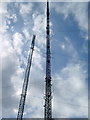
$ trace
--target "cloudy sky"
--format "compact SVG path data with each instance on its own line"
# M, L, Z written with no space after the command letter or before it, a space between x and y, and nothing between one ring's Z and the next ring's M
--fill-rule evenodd
M0 96L0 101L2 100L2 117L6 117L11 118L11 117L16 118L17 116L18 109L20 97L24 76L26 66L32 38L33 34L37 35L36 36L35 47L32 64L29 83L26 102L25 107L24 117L31 118L42 118L44 114L44 110L43 105L44 105L45 85L45 71L46 41L46 35L45 31L46 23L46 2L7 2L9 3L4 2L5 3L0 3L0 28L1 26L0 33L0 38L2 49L1 47L2 65L1 69L2 73L2 88L2 98ZM87 118L88 116L88 74L87 66L88 54L88 2L51 2L50 5L50 20L51 38L51 42L52 74L52 90L53 96L52 103L53 113L53 117L58 118Z

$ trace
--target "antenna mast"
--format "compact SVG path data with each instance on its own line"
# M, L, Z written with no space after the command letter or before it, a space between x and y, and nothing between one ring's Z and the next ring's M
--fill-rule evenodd
M46 76L45 80L46 84L45 89L45 103L44 108L45 106L44 112L44 116L45 120L51 120L52 116L52 106L51 99L52 101L52 97L51 93L52 95L51 89L51 85L52 87L51 82L51 58L50 53L51 55L50 50L50 33L49 18L49 4L48 0L47 1L47 20L46 35Z

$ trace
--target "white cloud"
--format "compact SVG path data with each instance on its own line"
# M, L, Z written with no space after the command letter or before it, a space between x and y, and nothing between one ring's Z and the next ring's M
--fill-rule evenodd
M18 33L17 32L14 36L14 45L13 47L13 43L11 35L8 32L9 27L8 26L7 24L9 23L8 20L8 19L10 16L10 15L7 8L8 3L3 3L1 4L0 2L1 8L2 6L2 11L0 11L1 17L0 28L1 26L0 31L1 31L0 34L0 41L2 46L1 46L0 50L2 62L2 69L1 67L2 75L2 116L5 117L15 116L13 115L15 114L11 115L11 113L13 109L13 108L17 107L17 102L18 104L16 97L14 96L15 92L13 84L14 84L14 81L12 81L12 77L14 77L19 69L18 65L19 66L20 65L19 58L17 57L15 49L17 50L19 46L20 48L22 44L22 36ZM17 79L20 80L20 78L21 77L17 76ZM1 103L1 98L0 101ZM7 107L7 111L6 109Z
M3 51L3 47L2 41L5 39L5 33L8 28L7 23L6 25L5 17L7 16L7 12L6 7L7 9L6 5L7 7L7 2L6 4L2 3L0 3L0 56L1 54L0 63L0 77L1 75L0 80L0 90L1 88L2 86L2 59L1 58L5 56L5 51L4 51ZM0 107L1 105L0 110L0 118L2 118L2 100L3 102L2 97L2 91L1 89L0 91ZM5 50L7 49L6 48L4 49ZM6 44L5 46L7 46ZM8 50L7 51L8 53Z
M26 38L26 40L29 40L31 37L28 29L26 27L25 29L24 27L23 32Z
M45 31L45 25L46 27L45 20L45 15L44 14L40 14L37 12L38 13L34 13L32 17L33 17L34 23L33 31L38 32L40 34L43 32L41 31Z
M40 14L37 12L32 15L34 23L33 29L32 29L34 33L35 35L36 33L37 42L36 40L37 44L41 47L39 48L43 48L45 44L45 28L46 24L45 19L45 14Z
M0 3L0 9L1 7L0 12L0 34L2 34L6 32L7 32L8 28L9 30L9 26L11 23L11 21L12 19L14 23L15 22L17 21L17 17L15 13L12 14L12 15L8 12L7 7L8 3Z
M60 43L60 47L64 50L65 49L65 45L63 44L61 45Z
M5 33L8 28L9 28L5 19L6 19L8 13L7 10L7 3L0 3L0 9L1 7L0 12L0 34L1 34Z
M60 45L59 45L61 49L68 53L69 57L70 55L71 61L74 60L75 61L76 59L76 62L79 57L78 53L73 44L72 45L72 40L70 38L66 37L65 37L63 41L64 42L60 42ZM73 54L72 55L72 53L73 53Z
M10 44L7 46L6 50L7 48L8 52L4 51L6 54L2 59L3 63L2 61L2 87L3 85L2 92L2 100L3 98L2 107L2 116L8 117L9 116L10 118L11 114L10 114L14 106L15 108L17 105L17 101L16 97L12 96L16 93L15 92L13 85L12 78L15 74L17 70L17 66L19 65L17 57L14 52L14 50L11 54L9 47L8 49L8 46L12 46ZM8 110L5 109L7 108ZM20 80L19 78L18 80Z
M88 92L87 87L85 81L85 80L87 77L87 76L84 69L82 64L71 63L69 64L53 77L54 93L53 91L54 96L53 101L53 111L54 117L60 117L67 118L74 115L76 117L88 117ZM60 109L58 112L59 107Z
M21 51L23 44L23 38L22 34L18 33L15 33L13 36L13 45L15 50L17 54L21 54L22 50Z
M64 41L62 42L60 42L60 48L70 56L70 59L66 66L59 71L61 72L56 73L55 77L53 74L53 84L54 90L53 95L54 93L53 104L54 104L53 109L54 113L54 117L62 117L66 118L71 117L74 115L76 117L88 117L88 92L86 80L88 76L87 75L86 63L85 63L82 61L80 61L79 55L77 51L73 45L71 41L68 37L65 37ZM60 106L61 110L59 111L57 111L59 108ZM63 112L62 110L63 108Z
M21 72L20 74L20 71L17 75L17 73L20 69L20 63L19 59L16 54L16 52L13 47L11 38L7 32L5 34L1 36L2 42L1 40L2 46L2 51L0 51L1 52L2 60L2 69L1 67L2 71L2 101L3 99L2 104L2 116L9 117L11 116L11 111L12 113L13 108L18 107L17 104L18 102L16 96L14 96L15 92L16 89L14 89L14 85L15 81L18 81L16 80L20 81L20 80L22 81L21 77L19 76L23 73ZM14 82L13 79L16 75L17 76L15 80L14 78ZM6 109L7 107L7 111Z
M71 3L60 3L62 4L58 3L60 4L54 3L52 3L51 8L53 8L54 7L56 12L60 14L63 14L65 19L68 17L70 16L68 15L73 15L74 20L77 22L80 29L81 31L82 29L82 31L87 33L88 31L88 3L83 3L85 2L81 3L76 3L78 2L74 3L70 2ZM83 37L86 38L84 33Z
M43 65L44 58L42 56L39 48L35 47L35 49L33 57L33 61L34 65L38 67L39 69L43 70L42 63Z
M32 3L27 3L29 4L20 4L20 13L24 16L25 16L31 12L32 10L32 6L33 8Z
M13 20L13 22L17 22L17 18L16 14L13 14L9 16L9 19Z

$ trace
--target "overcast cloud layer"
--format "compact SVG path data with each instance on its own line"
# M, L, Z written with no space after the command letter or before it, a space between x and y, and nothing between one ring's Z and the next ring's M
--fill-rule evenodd
M17 115L18 108L20 97L24 76L25 68L27 63L27 59L33 34L37 35L36 36L35 48L33 58L30 77L26 102L25 109L24 117L35 118L42 118L44 113L43 109L44 102L44 98L43 100L44 95L45 83L45 35L46 19L45 8L46 4L44 3L0 3L0 10L1 8L0 15L0 39L2 46L1 52L2 58L2 69L1 67L2 75L2 117L7 117L11 118L11 117L15 118ZM50 10L52 14L52 20L50 21L52 41L52 54L53 56L52 61L52 78L53 106L53 117L58 118L69 118L73 117L78 118L78 117L83 118L88 118L88 98L87 75L87 52L88 54L87 45L88 38L87 35L88 28L87 21L87 11L88 3L65 3L61 4L55 3L51 3L51 8ZM77 32L74 36L67 35L66 32L63 32L61 38L58 36L62 34L57 30L56 32L56 27L53 22L57 21L58 25L60 25L62 18L66 25L71 24L69 25L77 24L75 29L79 31L77 36ZM59 51L59 56L57 57L57 52ZM58 39L55 38L56 34ZM79 41L83 41L80 44ZM54 51L56 54L53 54Z

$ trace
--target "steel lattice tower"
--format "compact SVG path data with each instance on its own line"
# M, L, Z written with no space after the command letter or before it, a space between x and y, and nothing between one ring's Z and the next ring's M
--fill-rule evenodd
M24 81L22 91L20 102L19 107L17 118L17 120L22 120L23 116L24 108L26 96L28 84L30 71L31 66L32 58L34 47L35 39L35 35L33 35L32 44L31 42L31 47L28 59L27 67L26 68Z
M46 76L45 80L46 84L45 89L45 103L44 108L45 106L44 111L44 116L45 120L51 120L52 118L52 96L51 93L52 95L51 89L51 85L52 87L51 82L51 57L50 53L51 55L50 50L50 33L49 18L49 4L48 0L47 1L47 20L46 35Z

